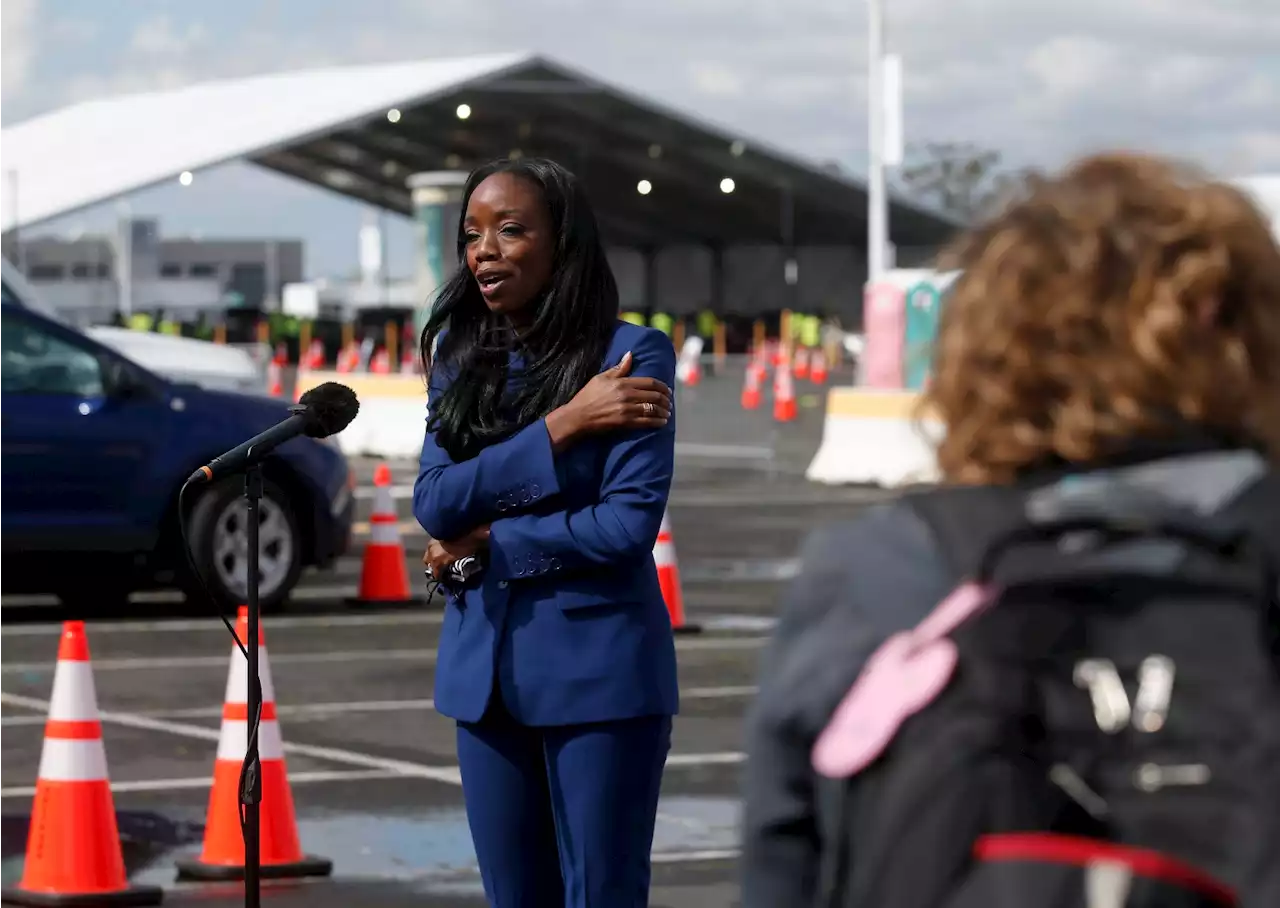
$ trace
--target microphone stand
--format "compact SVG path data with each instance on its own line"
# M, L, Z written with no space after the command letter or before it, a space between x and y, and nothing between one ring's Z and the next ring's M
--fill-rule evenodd
M246 593L247 627L246 642L248 684L247 707L247 744L245 761L248 771L243 775L240 801L244 809L245 870L245 908L260 908L260 804L262 796L261 769L259 750L260 715L263 695L259 679L259 508L263 490L263 479L260 464L252 463L245 470L245 496L247 508L247 589Z

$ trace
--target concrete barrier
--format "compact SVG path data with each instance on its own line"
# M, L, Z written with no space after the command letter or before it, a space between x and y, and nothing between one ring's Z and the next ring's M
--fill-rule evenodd
M300 397L306 390L328 381L338 382L352 388L361 403L357 418L336 438L343 452L349 456L366 456L393 459L407 458L416 460L420 455L424 438L427 409L427 395L423 377L416 375L349 373L311 371L298 374L296 395Z
M806 473L810 481L827 484L873 484L888 487L937 481L938 475L934 450L941 428L936 421L916 418L918 395L914 392L838 387L829 390L822 442Z

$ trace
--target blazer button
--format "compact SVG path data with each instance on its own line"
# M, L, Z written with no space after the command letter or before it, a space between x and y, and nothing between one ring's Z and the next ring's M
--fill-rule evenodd
M500 589L504 589L508 588L508 581L504 580L498 582L498 586Z
M558 557L553 557L550 562L550 566L551 570L559 570L561 566L560 558L559 560Z
M535 483L530 488L530 492L533 498L536 498L540 496L541 492L540 486Z

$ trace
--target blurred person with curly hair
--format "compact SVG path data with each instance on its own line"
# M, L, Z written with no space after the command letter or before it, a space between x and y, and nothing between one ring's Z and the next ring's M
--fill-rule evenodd
M960 272L941 319L931 386L921 397L922 412L945 429L936 453L944 488L917 492L815 533L805 544L801 574L786 597L774 639L763 662L760 691L749 715L745 784L743 903L748 908L788 908L833 902L838 881L878 847L866 839L843 841L846 794L857 807L857 778L833 779L815 769L815 745L872 654L888 637L917 626L963 579L931 520L913 502L959 493L1021 497L1067 478L1108 476L1215 452L1255 452L1267 489L1252 506L1280 515L1275 465L1280 455L1280 251L1265 217L1241 191L1174 163L1143 155L1114 153L1084 158L1055 177L1036 180L997 213L959 238L938 264ZM960 533L984 534L982 507L956 518Z

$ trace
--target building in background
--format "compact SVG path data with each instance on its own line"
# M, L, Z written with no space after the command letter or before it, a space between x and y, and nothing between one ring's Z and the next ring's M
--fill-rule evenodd
M279 309L283 285L303 279L304 245L300 239L234 239L162 238L158 220L147 218L125 218L115 236L23 236L19 249L6 242L5 256L19 266L47 304L78 324L102 323L135 313L162 314L178 321L193 321L202 313L211 315L230 309L273 311Z

